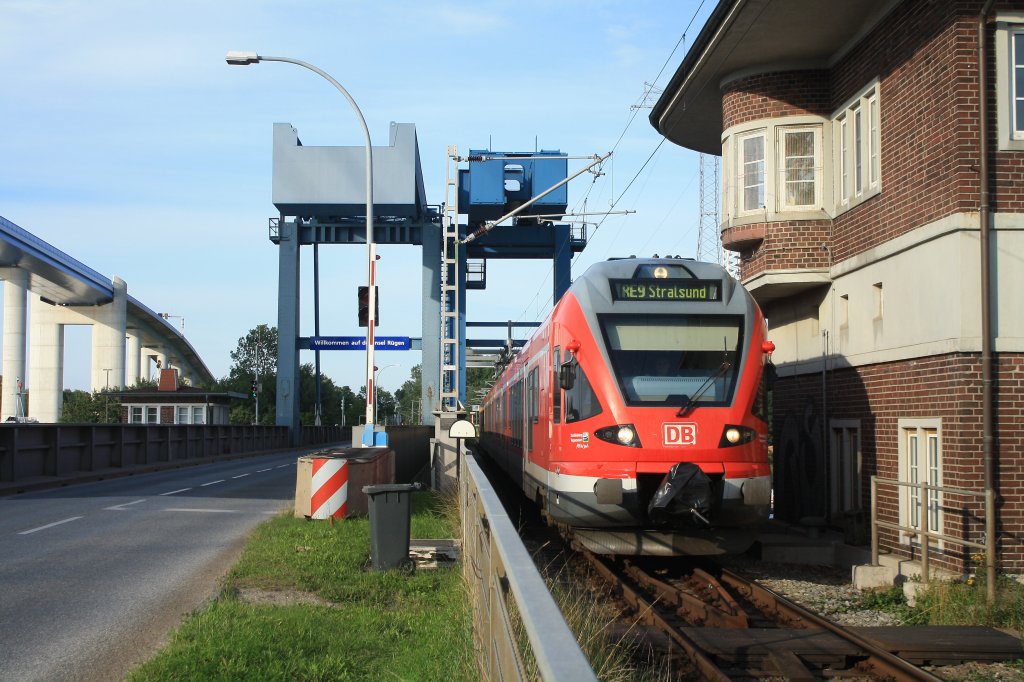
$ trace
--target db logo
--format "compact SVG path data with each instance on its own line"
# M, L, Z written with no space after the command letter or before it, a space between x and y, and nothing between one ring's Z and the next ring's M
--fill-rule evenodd
M696 444L697 423L667 423L663 425L663 438L665 446L688 446Z

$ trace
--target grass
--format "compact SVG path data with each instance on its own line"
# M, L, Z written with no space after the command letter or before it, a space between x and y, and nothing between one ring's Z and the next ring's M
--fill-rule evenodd
M1010 629L1024 634L1024 586L1005 575L997 575L995 602L990 606L987 601L986 572L981 562L976 562L976 575L962 581L949 581L933 580L928 588L917 591L914 607L908 605L901 587L865 592L860 599L859 606L888 612L894 615L905 625L974 625Z
M226 577L220 596L206 609L191 615L172 637L170 645L128 677L133 682L156 680L298 680L303 681L476 679L477 675L473 654L468 600L459 568L447 568L406 575L397 571L377 572L367 571L370 539L367 519L350 519L333 524L279 516L257 528L239 562ZM441 499L431 493L413 494L412 537L453 537L450 515ZM280 601L318 599L318 603L265 604L249 602L241 597L251 591L284 596Z
M538 566L541 575L598 679L602 682L664 682L672 678L660 659L643 643L639 632L628 631L620 634L612 634L611 629L623 621L610 595L591 591L595 575L589 567L583 568L587 575L577 575L570 562L562 564L556 559L545 565ZM536 664L528 653L528 642L521 620L513 608L512 619L526 663L527 679L536 679Z

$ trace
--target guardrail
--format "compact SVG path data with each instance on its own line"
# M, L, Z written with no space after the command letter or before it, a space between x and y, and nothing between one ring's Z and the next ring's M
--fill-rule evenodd
M995 545L988 531L990 527L989 520L994 519L994 491L975 491L934 485L922 482L914 483L878 477L873 475L871 479L871 561L876 567L879 563L879 529L883 528L905 533L912 538L919 537L921 549L921 583L927 587L930 579L930 551L932 541L943 541L984 551L986 556L987 584L987 601L994 604L996 583L996 564ZM985 542L976 542L937 532L929 528L929 514L932 495L931 490L941 494L951 494L974 498L983 498L984 504L983 520L986 528ZM920 508L921 528L878 520L878 484L916 489ZM936 498L935 505L948 506Z
M289 449L288 428L283 426L187 425L69 424L12 424L0 424L0 483L16 484L46 478L72 478L103 471L141 469L175 462L244 454L277 449ZM302 446L341 441L341 429L336 427L311 427L302 429Z
M469 589L473 613L473 628L478 661L484 680L512 680L579 681L596 682L596 677L494 491L472 456L464 456L459 467L459 489L463 528L463 568ZM536 673L531 675L520 653L520 636L514 628L509 614L516 611L525 639L524 646L535 661Z

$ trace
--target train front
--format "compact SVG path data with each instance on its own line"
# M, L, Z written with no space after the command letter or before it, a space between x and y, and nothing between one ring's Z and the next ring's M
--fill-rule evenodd
M621 259L595 265L573 284L570 300L556 312L553 343L562 349L554 390L561 389L565 419L553 426L547 507L554 520L574 527L576 537L592 552L621 554L702 555L741 552L749 546L770 512L771 482L767 448L766 385L771 369L763 316L750 295L719 266L680 259Z

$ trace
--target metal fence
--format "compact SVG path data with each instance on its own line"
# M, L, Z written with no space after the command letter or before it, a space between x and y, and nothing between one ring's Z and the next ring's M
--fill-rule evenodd
M497 680L596 681L596 677L493 489L472 456L461 457L459 490L463 524L463 568L469 588L473 613L473 626L478 662L484 679ZM520 644L531 658L536 669L533 676L524 662ZM521 627L513 627L512 612Z
M921 553L921 581L924 586L929 585L931 544L935 541L949 542L965 547L981 550L986 555L987 585L987 598L990 605L995 599L997 560L994 539L994 491L975 491L934 485L922 482L914 483L871 476L871 563L877 566L879 562L879 528L905 533L912 538L919 538ZM986 530L985 542L976 542L942 533L929 527L931 508L948 507L942 500L946 494L958 495L970 498L984 498L984 522ZM920 522L920 527L878 520L878 484L915 490Z
M2 424L0 428L0 483L16 484L44 478L70 478L111 470L145 469L163 464L289 448L288 429L282 426L86 424ZM302 429L301 445L314 445L341 440L341 429L334 427L312 427Z

